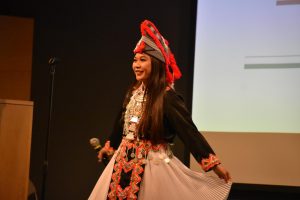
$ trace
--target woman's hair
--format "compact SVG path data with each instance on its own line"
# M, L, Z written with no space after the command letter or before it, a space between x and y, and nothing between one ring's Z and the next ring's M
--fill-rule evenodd
M153 144L157 144L161 142L163 133L163 107L164 95L167 86L165 68L165 63L162 62L154 57L150 55L151 61L151 72L149 77L145 86L145 96L146 100L144 106L144 111L140 121L138 129L138 133L146 139L150 140ZM130 88L126 96L123 106L125 107L129 103L132 92L140 86L141 82L136 81ZM123 115L124 118L124 112Z

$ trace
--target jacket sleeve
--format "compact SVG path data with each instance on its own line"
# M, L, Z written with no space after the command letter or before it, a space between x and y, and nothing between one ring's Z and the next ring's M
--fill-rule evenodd
M213 150L201 133L200 133L195 125L192 120L190 112L187 109L185 105L182 97L177 94L174 90L170 90L166 92L164 100L164 114L170 129L169 131L174 132L183 142L201 166L204 171L208 171L212 169L212 168L220 163L219 159L216 156Z
M117 115L115 120L114 122L113 129L108 139L110 142L110 146L114 149L116 150L120 144L122 139L123 131L123 127L124 121L122 120L123 108L121 108Z

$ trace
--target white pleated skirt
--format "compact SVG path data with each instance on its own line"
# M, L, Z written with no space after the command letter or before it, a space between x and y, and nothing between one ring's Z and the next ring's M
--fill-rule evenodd
M161 158L161 152L156 152L150 151L147 159L143 176L138 196L138 200L222 200L227 199L232 183L225 183L225 181L216 177L210 176L207 174L193 171L185 166L181 161L174 156L167 162ZM106 167L96 184L88 200L106 200L107 197L117 151Z

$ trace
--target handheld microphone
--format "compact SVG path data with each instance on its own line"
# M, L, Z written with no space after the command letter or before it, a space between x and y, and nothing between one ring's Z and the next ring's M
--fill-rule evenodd
M96 149L97 154L99 152L102 147L100 143L99 139L95 138L91 138L90 140L90 144L94 149L95 151Z
M98 138L91 138L89 142L90 142L90 144L97 153L101 150L102 147ZM102 162L106 165L108 164L109 160L108 156L107 154L103 154Z

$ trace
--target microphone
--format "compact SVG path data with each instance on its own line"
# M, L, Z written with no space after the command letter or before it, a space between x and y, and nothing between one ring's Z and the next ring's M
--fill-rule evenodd
M57 57L51 57L48 62L50 66L51 65L55 65L59 63L60 61L61 60Z
M96 149L97 154L99 152L102 147L100 143L99 139L95 138L91 138L90 140L90 144L94 149L95 151Z

